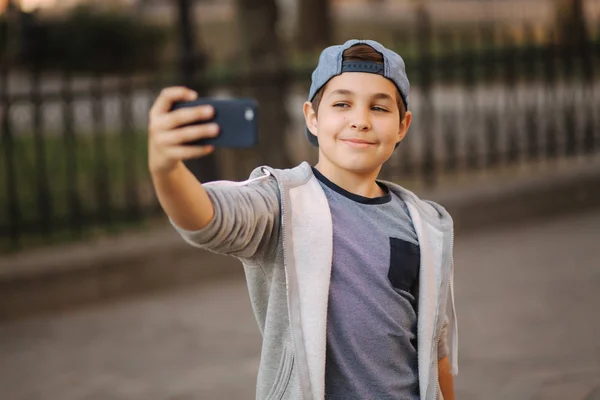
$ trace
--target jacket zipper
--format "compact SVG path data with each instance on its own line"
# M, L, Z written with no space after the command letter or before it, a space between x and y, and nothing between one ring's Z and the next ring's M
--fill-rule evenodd
M446 285L446 296L449 296L450 284L454 267L453 256L454 234L454 228L452 231L451 245L450 252L450 269ZM433 400L437 400L437 395L440 390L439 383L439 364L436 369L436 389L434 393ZM437 335L436 342L436 348L440 347L439 346L439 339L441 332ZM449 306L446 304L446 308ZM447 315L447 309L446 312ZM450 320L449 323L450 325Z
M292 348L293 362L297 362L296 352L295 347L295 341L292 317L290 307L291 301L290 296L289 279L288 270L286 265L284 265L284 269L286 280L286 291L288 302L288 318L290 325L290 331L292 343ZM281 195L281 208L282 212L281 221L282 237L283 243L287 243L286 238L286 226L285 219L283 213L286 208L285 193L281 184L278 179L277 180ZM302 386L300 381L298 387L300 399L304 398L302 391ZM283 249L284 261L288 259L286 251L286 247L284 244ZM300 379L299 374L296 374L299 380ZM293 364L292 365L292 371L293 369Z

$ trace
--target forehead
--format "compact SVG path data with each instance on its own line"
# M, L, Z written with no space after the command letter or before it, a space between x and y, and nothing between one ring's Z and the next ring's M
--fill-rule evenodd
M324 89L324 97L335 91L344 90L349 91L358 96L371 96L375 94L382 93L388 94L394 99L398 100L398 91L394 83L388 79L380 75L370 73L356 72L345 72L332 78L326 85Z

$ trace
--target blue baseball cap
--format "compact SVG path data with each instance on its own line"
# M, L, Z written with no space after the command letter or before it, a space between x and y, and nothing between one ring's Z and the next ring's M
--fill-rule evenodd
M373 40L350 40L342 45L330 46L323 50L320 56L318 64L312 75L312 82L309 92L308 101L312 101L317 92L332 78L346 72L362 72L378 74L392 81L398 89L406 109L408 109L408 97L410 86L405 70L405 64L401 56ZM364 44L371 47L383 56L383 64L375 62L365 61L343 61L343 55L344 51L357 44ZM306 128L306 136L311 144L318 147L318 139Z

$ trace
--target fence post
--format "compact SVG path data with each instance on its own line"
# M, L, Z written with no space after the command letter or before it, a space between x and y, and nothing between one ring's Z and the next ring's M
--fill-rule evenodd
M584 111L585 119L583 137L583 154L593 154L597 144L595 138L595 131L594 114L595 110L594 75L595 77L594 64L596 56L594 53L594 45L589 35L586 35L579 48L579 58L581 59L583 88L585 100L584 101L585 113Z
M566 89L561 97L563 109L563 124L565 143L565 154L567 157L576 155L577 141L575 118L575 112L573 92L573 87L575 83L574 74L575 76L575 63L576 49L579 45L580 41L573 37L573 41L567 40L560 43L560 58L562 66L562 79Z
M26 60L30 62L31 84L30 98L33 108L33 128L35 152L36 185L37 191L37 204L39 213L39 221L37 221L42 234L48 237L51 233L51 222L52 210L51 197L49 187L49 180L47 175L46 148L42 110L43 104L41 89L42 84L41 80L43 60L42 29L35 14L27 14L21 13L21 21L23 33L25 56Z
M462 116L466 122L465 127L466 138L465 141L465 169L469 171L476 170L478 166L477 141L479 136L473 128L477 123L477 109L478 105L476 99L475 86L477 78L477 74L476 63L478 60L476 56L477 48L475 38L472 33L464 32L461 41L464 45L461 49L462 71L463 75L462 80L466 94L465 107L466 115Z
M62 89L61 93L62 101L62 111L64 127L63 133L65 150L66 176L66 187L68 192L69 216L72 234L77 235L81 234L83 227L82 209L81 200L79 194L77 177L79 168L77 161L77 139L74 131L73 98L72 78L70 69L64 69L62 77Z
M136 221L141 217L137 174L136 151L136 133L134 130L132 100L133 93L132 86L132 75L129 73L119 79L118 89L120 101L121 131L122 154L125 165L129 165L124 172L124 184L123 188L125 197L126 220Z
M517 73L517 58L518 54L516 48L517 43L513 35L509 31L505 31L503 43L504 47L502 53L502 61L504 65L504 81L507 91L505 98L505 117L507 121L507 126L506 130L507 136L507 156L504 160L510 165L514 164L518 161L519 155L519 143L517 134L518 124L517 126L518 109L517 82L518 78Z
M545 113L544 117L546 120L545 127L546 146L545 153L547 158L556 158L558 154L558 147L555 116L552 111L555 106L557 96L554 95L551 85L555 83L557 79L556 66L556 54L555 33L550 29L547 33L547 42L544 53L544 72L545 90L546 94L545 99Z
M196 59L195 54L195 44L194 31L189 13L194 11L190 7L190 0L177 0L179 32L179 57L180 79L186 84L195 84L194 75Z
M103 75L98 72L93 75L90 85L91 108L93 131L93 145L94 169L94 188L98 210L95 216L95 222L112 227L114 222L113 219L112 194L109 182L108 169L109 168L106 139L107 132L106 125L106 118L103 100Z
M536 79L540 57L539 46L534 37L533 29L530 24L526 24L524 28L524 44L521 49L521 55L520 59L524 68L524 73L526 80L531 87L531 91L537 91L537 81ZM525 113L525 122L527 150L527 156L530 161L535 161L539 158L538 131L539 127L538 122L538 107L537 96L531 96L534 98L532 106L527 106Z
M9 35L12 25L14 15L15 15L10 2L6 13L7 17L4 24L0 24L2 31L0 35L6 42L0 44L0 49L2 52L0 55L0 109L1 113L0 118L0 143L4 153L0 163L4 163L6 176L5 179L6 186L0 189L6 196L6 204L7 226L2 226L1 230L6 229L10 240L10 248L18 248L20 244L22 219L18 199L14 153L14 144L10 121L10 114L11 102L8 87L9 63L12 58L9 45Z
M498 52L499 43L498 38L499 33L497 27L493 26L485 29L483 34L484 48L483 59L484 64L483 75L487 81L491 83L490 87L494 89L499 80L499 71L498 64L500 60ZM486 151L486 168L492 168L498 166L500 161L499 138L499 123L498 110L495 103L494 108L485 116L486 138Z
M284 57L285 50L277 34L278 8L276 0L237 0L235 3L238 8L237 22L240 27L241 67L237 71L243 71L242 75L243 93L257 100L260 108L259 117L259 145L255 149L236 151L240 159L236 164L242 167L245 176L250 163L255 168L257 161L278 168L288 168L291 163L286 147L286 133L289 120L286 105L289 98L289 83L290 77Z
M458 168L458 161L457 136L459 119L457 111L451 108L449 112L442 114L443 127L443 137L445 152L444 172L455 172ZM459 57L457 53L457 43L458 41L454 32L449 32L441 37L441 46L446 52L442 64L444 67L441 71L444 83L449 84L454 84L457 80L457 73L459 65Z
M192 5L195 3L191 0L177 0L177 4L180 48L179 55L179 64L180 80L183 85L193 88L202 96L206 94L206 89L197 78L197 70L204 71L205 63L204 56L197 53L195 43L195 34L192 21L194 11ZM213 152L213 154L200 158L183 161L184 163L196 177L201 182L213 181L219 178L218 173L216 158Z
M432 28L431 19L428 13L427 7L424 2L420 2L416 7L417 19L417 36L419 75L419 82L422 93L422 103L419 111L421 115L421 133L423 137L422 172L425 185L431 187L435 185L436 181L434 130L435 111L432 96L431 89L433 81L433 60L432 49L433 45L432 36Z
M401 176L405 178L410 177L414 177L417 175L414 150L415 146L414 142L411 138L415 131L416 123L416 116L413 112L413 117L412 124L407 136L403 140L395 151L391 159L386 163L382 169L386 168L386 164L391 167L391 162L394 157L398 160L393 168L398 169L392 173L392 177ZM406 32L400 30L394 31L394 47L399 48L401 44L407 43L406 49L406 53L402 56L405 62L405 66L409 79L411 79L412 71L416 71L418 67L418 60L416 56L417 36L417 31L416 27L412 27ZM411 92L414 92L414 86L411 86ZM414 105L414 94L412 103Z

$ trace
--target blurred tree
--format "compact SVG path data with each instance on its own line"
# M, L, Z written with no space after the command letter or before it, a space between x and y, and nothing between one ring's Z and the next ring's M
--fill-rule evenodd
M14 62L18 55L21 37L20 24L21 12L19 7L15 0L8 0L5 8L0 16L0 67L8 67L8 64Z
M195 44L195 36L192 19L190 17L191 13L189 0L178 0L177 3L178 14L177 24L179 31L179 61L180 75L181 79L185 85L192 86L195 84L194 77L197 50Z
M257 99L260 105L259 118L260 133L259 142L259 153L252 151L236 153L235 162L239 164L237 170L247 171L257 165L266 163L279 168L289 166L288 158L285 149L285 133L288 120L285 107L288 91L286 65L280 39L277 34L278 10L276 0L236 0L241 62L239 66L247 79L243 86L245 91L241 94Z
M554 0L555 4L556 25L557 31L557 38L560 44L567 46L579 46L585 43L588 37L583 7L584 8L583 0Z
M252 71L263 72L270 72L274 70L279 70L281 65L283 65L281 45L276 28L278 17L278 8L275 0L237 0L237 15L240 32L240 49L244 66Z
M297 40L298 48L304 52L319 52L325 47L331 45L332 35L332 31L331 4L330 0L298 0L299 4L297 31Z
M92 70L102 72L114 72L122 70L146 70L157 67L161 59L160 55L167 39L167 33L164 29L145 22L133 15L99 12L87 6L79 6L68 14L56 19L39 19L36 14L23 14L24 28L30 26L35 32L22 31L20 61L24 63L32 63L33 58L42 63L42 67L62 69L67 67L72 70Z
M1 63L5 63L7 59L7 55L9 47L9 34L8 36L9 26L7 14L9 13L4 13L6 14L0 15L0 66L2 65Z

